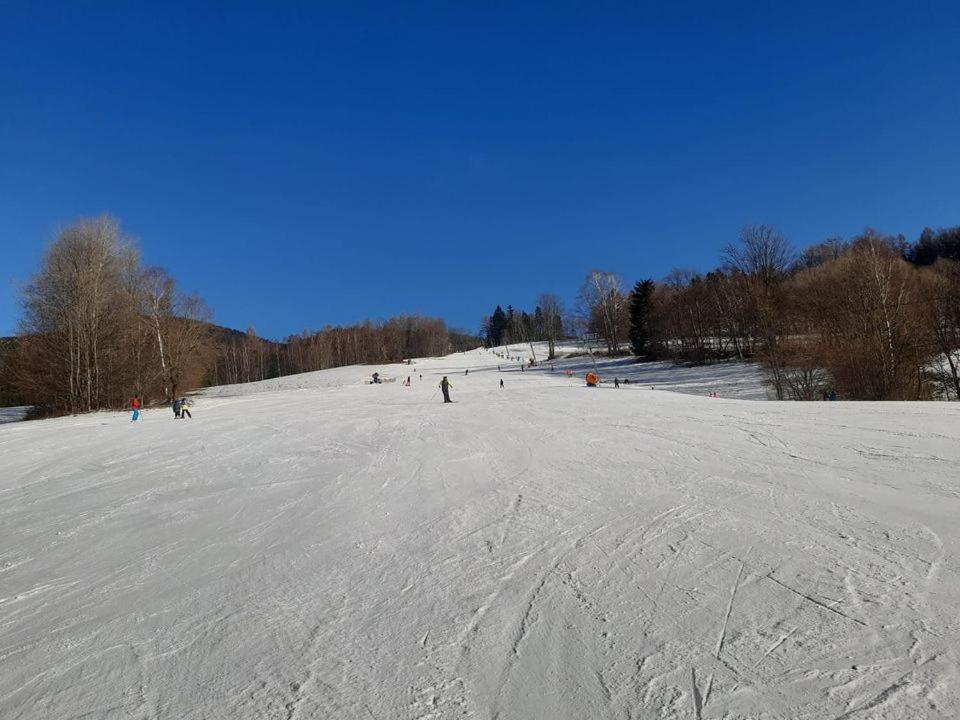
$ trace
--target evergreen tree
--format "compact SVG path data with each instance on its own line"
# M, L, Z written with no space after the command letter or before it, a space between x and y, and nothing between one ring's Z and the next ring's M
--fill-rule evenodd
M630 295L629 311L630 321L630 327L629 336L633 353L639 357L649 352L652 335L650 324L650 311L652 303L652 297L655 285L652 280L648 279L636 283Z
M489 326L489 340L492 346L498 346L503 344L503 337L508 324L508 319L502 308L498 305L491 316Z

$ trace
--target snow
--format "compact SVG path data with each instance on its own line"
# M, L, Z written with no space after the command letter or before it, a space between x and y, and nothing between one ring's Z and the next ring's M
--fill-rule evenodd
M139 425L117 412L0 426L0 718L550 718L926 718L955 716L960 703L960 525L960 425L949 403L770 403L670 393L640 385L591 389L557 371L497 372L498 357L478 351L402 366L347 368L204 392L194 399L194 420L175 421L170 410L148 410ZM455 405L441 405L436 383L448 373ZM414 384L365 384L373 370Z
M585 347L570 343L559 343L556 348L557 360L546 361L548 350L547 343L533 343L533 353L529 344L495 348L495 352L523 358L523 362L503 363L502 369L517 369L534 356L538 364L531 371L561 373L571 370L580 381L590 369L598 371L603 381L612 383L615 377L622 382L627 378L631 384L639 384L651 388L698 395L709 395L715 393L722 397L758 400L771 399L772 395L765 383L762 369L758 363L729 361L697 366L680 365L672 362L636 362L633 357L613 358L587 354Z

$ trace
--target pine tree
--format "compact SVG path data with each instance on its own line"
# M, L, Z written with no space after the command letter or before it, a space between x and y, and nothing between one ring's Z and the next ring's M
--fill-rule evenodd
M489 326L489 340L492 346L498 346L503 344L503 337L508 324L508 319L502 308L498 305L491 316Z
M633 353L639 357L649 352L652 335L650 325L650 312L652 297L655 285L651 279L636 282L630 296L629 312L630 316L630 328L629 335Z

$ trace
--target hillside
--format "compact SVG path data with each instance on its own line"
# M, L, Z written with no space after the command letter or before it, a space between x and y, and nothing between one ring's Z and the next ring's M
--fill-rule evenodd
M204 391L195 400L193 420L175 421L168 410L148 411L139 425L117 412L0 426L0 715L12 718L517 718L913 718L950 716L960 704L959 466L960 432L953 406L945 403L772 403L726 397L763 391L753 380L732 377L716 399L717 378L685 388L696 395L666 392L654 381L591 389L562 372L582 357L523 374L488 351L479 350L407 365L350 367ZM441 405L436 384L444 373L452 378L454 405ZM365 384L374 369L397 382Z

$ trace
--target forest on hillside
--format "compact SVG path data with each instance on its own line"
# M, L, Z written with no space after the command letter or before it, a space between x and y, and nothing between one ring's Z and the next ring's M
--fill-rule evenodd
M480 336L488 346L545 340L551 358L560 339L589 337L609 355L632 354L639 360L666 360L696 364L732 360L755 360L762 364L778 399L811 400L833 390L846 399L881 400L960 398L960 228L925 230L915 242L869 230L851 239L833 238L796 253L783 235L768 225L749 225L724 250L719 266L706 273L677 269L661 280L641 279L628 289L619 273L592 269L583 281L574 305L568 309L556 293L542 293L532 311L498 307L482 321ZM145 266L135 243L110 216L78 221L60 232L24 293L22 326L17 337L0 339L0 405L32 405L47 413L77 413L125 406L135 393L152 402L166 402L205 385L240 383L346 365L396 362L411 357L437 356L477 346L480 337L450 329L442 319L411 315L302 332L279 342L259 337L254 327L242 332L213 325L213 313L198 294L184 292L167 269Z
M245 382L351 364L397 362L413 356L440 355L477 346L480 339L448 328L444 320L413 315L304 332L279 343L259 337L254 328L241 332L213 325L213 312L198 294L183 292L172 274L162 268L144 266L134 238L124 234L116 220L107 216L79 221L61 231L43 259L39 270L24 291L21 328L17 337L0 339L0 403L7 405L32 405L42 414L74 413L124 407L136 393L149 402L169 402L188 391L206 385Z
M832 238L796 253L783 235L769 225L745 226L737 241L725 246L720 265L706 274L677 268L661 280L641 279L628 290L620 273L593 269L583 281L575 306L566 310L555 294L542 293L533 312L498 307L481 322L481 333L488 346L542 340L552 345L561 337L595 337L609 355L632 353L640 359L697 363L749 358L760 362L778 399L812 400L834 390L847 399L898 400L960 397L960 227L924 231L915 242L869 230L851 239Z

